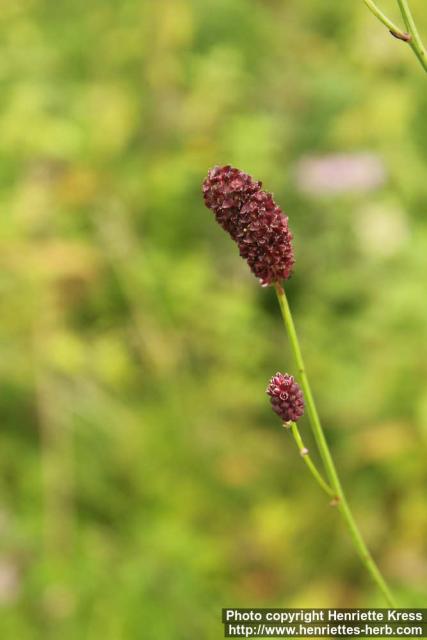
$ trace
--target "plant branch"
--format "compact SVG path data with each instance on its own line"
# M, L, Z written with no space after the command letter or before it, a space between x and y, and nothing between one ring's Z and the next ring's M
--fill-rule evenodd
M412 38L410 33L404 32L387 17L372 0L364 0L365 3L370 10L387 28L393 36L401 40L406 42L410 42Z
M387 16L382 12L373 0L363 0L366 5L370 10L387 28L394 37L409 44L423 68L427 73L427 52L419 33L407 0L397 0L407 31L403 31Z
M311 473L316 481L320 486L328 495L336 500L339 499L335 492L327 483L324 479L311 458L309 454L309 451L305 446L296 423L292 421L283 425L286 428L290 428L295 441L299 449L300 454Z
M325 437L309 382L299 342L288 301L284 289L280 284L276 283L275 288L282 315L285 328L287 332L298 371L299 377L304 393L308 416L330 484L339 500L338 508L346 524L357 551L365 567L380 590L389 606L396 607L394 599L384 579L370 553L366 545L348 504L327 442Z

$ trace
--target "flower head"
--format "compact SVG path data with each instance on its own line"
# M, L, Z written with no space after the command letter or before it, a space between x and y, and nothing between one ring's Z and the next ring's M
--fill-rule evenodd
M291 375L278 372L270 381L266 391L270 397L273 410L285 423L291 421L296 422L304 413L304 400L302 391L297 383Z
M206 206L214 212L217 222L228 232L239 248L240 255L246 259L253 273L265 286L290 277L294 261L292 243L292 235L288 227L288 219L277 205L271 194L261 189L262 183L256 181L246 173L228 166L212 168L203 183L203 193Z

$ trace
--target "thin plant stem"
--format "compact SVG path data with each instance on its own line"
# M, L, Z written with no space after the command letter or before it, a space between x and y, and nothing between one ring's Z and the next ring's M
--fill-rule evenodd
M387 16L382 12L373 0L363 0L366 5L370 10L387 28L393 36L409 44L419 61L425 71L427 71L427 51L422 41L413 17L407 0L397 0L407 31L407 33L401 29Z
M382 593L389 606L396 607L395 600L366 545L346 499L319 417L306 370L297 334L284 288L277 282L275 288L283 319L284 325L290 341L293 354L298 371L298 377L304 392L306 406L309 419L313 432L325 469L328 478L338 499L338 508L346 524L357 551L363 564Z
M401 40L408 42L411 40L411 35L408 33L403 31L390 19L386 16L372 0L363 0L372 13L385 25L392 35Z
M311 458L308 450L305 446L296 423L292 421L283 425L285 428L289 428L299 449L300 454L313 477L323 490L331 497L337 500L338 496L336 496L334 489L330 487L324 479Z
M405 24L408 31L412 36L409 42L412 49L419 60L425 71L427 71L427 52L419 33L417 27L407 0L397 0Z

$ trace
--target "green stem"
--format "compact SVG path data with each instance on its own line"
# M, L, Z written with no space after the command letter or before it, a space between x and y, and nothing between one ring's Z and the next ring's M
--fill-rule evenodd
M422 41L410 8L407 0L397 0L404 21L407 29L412 37L409 43L411 47L426 72L427 70L427 51Z
M339 499L338 508L347 526L358 553L365 567L383 594L390 607L397 607L394 599L387 585L369 551L365 543L353 516L344 493L321 424L306 371L298 338L287 298L284 290L280 284L276 282L275 287L285 327L290 341L293 354L297 367L300 381L303 389L308 416L329 481Z
M403 31L388 18L378 7L373 0L364 0L365 3L370 10L388 29L395 37L404 41L409 42L411 39L411 35Z
M307 449L304 444L297 425L295 422L284 423L285 428L290 428L301 455L305 463L318 484L331 498L337 499L335 491L328 485L320 473L312 460Z

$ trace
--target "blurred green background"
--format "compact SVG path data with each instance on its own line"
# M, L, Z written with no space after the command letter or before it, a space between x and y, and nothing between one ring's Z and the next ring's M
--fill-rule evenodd
M288 290L321 413L349 497L369 545L403 606L426 605L427 275L426 78L408 46L391 38L360 1L310 0L3 0L0 4L1 39L0 150L2 215L0 221L0 412L0 634L2 638L214 640L222 637L221 606L383 606L383 601L362 568L341 521L309 477L290 438L271 411L264 390L275 370L294 371L273 291L260 287L202 202L200 184L211 165L231 163L261 179L291 218L297 262ZM427 17L423 0L412 1L421 32L427 36ZM384 8L399 21L392 0L384 0ZM311 447L308 424L301 427Z

